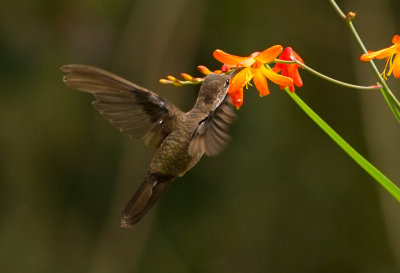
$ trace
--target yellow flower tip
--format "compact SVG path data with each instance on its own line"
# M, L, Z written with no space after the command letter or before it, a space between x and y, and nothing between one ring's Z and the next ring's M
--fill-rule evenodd
M240 110L241 107L240 106L236 106L236 110Z
M169 84L172 82L166 79L161 79L158 81L162 84Z
M167 79L173 82L174 82L178 80L173 76L169 75L168 74Z
M208 75L212 73L208 68L202 65L198 65L200 66L197 66L197 68L199 71L200 72L205 75Z
M186 73L181 73L182 78L188 81L192 81L193 79L193 77Z
M346 16L345 20L347 21L351 21L355 18L356 14L355 12L349 12Z

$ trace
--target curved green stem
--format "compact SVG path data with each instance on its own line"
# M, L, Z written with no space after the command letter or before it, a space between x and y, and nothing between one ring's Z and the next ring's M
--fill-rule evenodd
M339 85L350 88L366 90L378 89L383 87L381 85L363 86L356 85L343 82L330 77L323 74L298 61L297 60L289 61L275 59L274 62L279 63L289 64L293 64L294 63L308 71L313 74L321 78Z
M367 160L361 155L350 145L331 127L320 117L298 96L294 93L290 92L286 87L286 92L297 104L327 135L333 140L357 163L369 174L389 192L396 200L400 202L400 189L388 178Z
M372 69L378 78L378 82L382 85L381 91L390 108L395 116L398 122L400 123L400 103L387 85L385 81L381 76L381 74L372 60L368 62L370 63ZM343 12L334 0L329 0L331 4L340 17L343 19L358 43L363 53L367 53L367 50L359 35L351 21L352 20L347 20L347 16Z

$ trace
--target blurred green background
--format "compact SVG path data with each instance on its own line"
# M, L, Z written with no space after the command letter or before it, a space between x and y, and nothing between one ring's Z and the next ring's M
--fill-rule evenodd
M181 72L196 74L196 65L201 64L217 69L219 65L212 57L213 50L219 48L231 53L244 56L277 44L293 47L311 67L338 79L352 83L368 85L376 81L367 64L359 61L360 51L351 35L327 1L265 0L252 1L126 0L2 1L0 14L0 272L38 272L42 273L85 272L91 273L132 272L400 272L400 206L328 138L278 87L271 85L271 95L261 100L253 87L246 91L244 104L238 113L239 117L232 130L233 141L220 156L213 158L204 157L198 165L171 186L151 212L134 229L120 229L119 224L120 211L144 177L153 151L141 143L121 134L100 116L91 106L91 96L67 88L62 82L61 64L82 63L102 67L165 96L187 111L194 103L198 87L177 88L159 85L158 79L168 74L177 75ZM399 127L378 91L357 91L339 87L303 72L304 87L296 90L298 94L348 141L394 181L400 184L400 132ZM358 12L355 24L370 50L376 50L390 45L392 36L400 31L400 5L398 1L349 0L338 2L347 11ZM399 80L390 79L389 84L398 95Z

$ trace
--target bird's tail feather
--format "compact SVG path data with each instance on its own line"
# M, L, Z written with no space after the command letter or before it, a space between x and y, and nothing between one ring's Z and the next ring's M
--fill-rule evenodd
M160 197L165 190L169 184L173 179L174 177L157 174L151 174L149 173L146 177L145 181L141 185L130 200L124 209L121 216L121 227L131 227L141 219Z

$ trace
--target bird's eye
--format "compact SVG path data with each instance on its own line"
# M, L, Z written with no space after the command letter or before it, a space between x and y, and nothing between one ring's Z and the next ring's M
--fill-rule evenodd
M230 82L230 80L228 78L225 83L225 87L228 87Z

